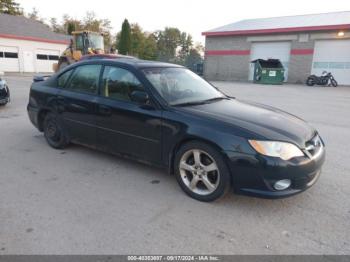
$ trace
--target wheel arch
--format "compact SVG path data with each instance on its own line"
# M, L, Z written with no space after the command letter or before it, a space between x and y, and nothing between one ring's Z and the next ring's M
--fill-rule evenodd
M201 142L213 147L213 148L217 150L218 152L223 158L226 165L228 164L228 160L227 156L223 153L223 149L220 146L213 142L207 139L201 137L195 136L187 136L189 137L185 137L176 143L174 147L172 149L169 155L168 170L169 174L173 175L174 173L175 158L176 154L182 146L188 143L196 141L197 142Z
M40 132L43 132L44 128L43 126L45 118L47 114L52 112L52 110L50 109L45 108L41 109L38 113L38 128Z

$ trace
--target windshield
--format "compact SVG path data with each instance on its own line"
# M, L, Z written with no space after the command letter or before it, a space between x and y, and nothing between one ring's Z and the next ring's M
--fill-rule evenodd
M104 50L104 44L103 37L100 35L90 34L89 36L90 46L94 49L99 49Z
M225 98L227 97L224 95L196 74L187 69L181 68L151 68L149 69L144 69L143 71L147 78L152 84L161 96L171 105L177 105L194 103L198 103L210 100Z

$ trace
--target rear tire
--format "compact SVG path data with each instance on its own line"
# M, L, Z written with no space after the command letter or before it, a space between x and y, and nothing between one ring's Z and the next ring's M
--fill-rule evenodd
M57 118L56 114L52 113L47 113L44 120L43 127L44 135L48 144L52 147L56 149L62 149L66 147L69 143L68 137L67 136L60 122Z
M201 142L193 141L195 142L190 142L182 146L177 153L175 159L175 174L177 181L184 192L191 197L202 202L209 202L214 201L224 196L229 190L231 186L231 179L229 170L221 154L216 149L209 145Z
M306 82L306 85L309 86L314 86L315 84L315 83L314 79L309 77Z

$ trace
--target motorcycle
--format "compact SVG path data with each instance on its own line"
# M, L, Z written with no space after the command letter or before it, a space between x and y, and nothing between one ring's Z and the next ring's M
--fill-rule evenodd
M321 76L311 75L307 78L306 84L309 86L319 85L324 86L328 86L332 85L333 87L337 87L338 85L337 81L336 81L331 73L324 70Z
M1 78L1 74L0 76L0 106L2 105L6 105L10 100L10 91L8 87L7 82Z

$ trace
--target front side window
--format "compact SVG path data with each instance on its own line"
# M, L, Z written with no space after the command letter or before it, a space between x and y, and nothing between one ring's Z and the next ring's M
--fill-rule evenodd
M221 99L227 97L219 91L204 80L201 77L187 69L183 68L150 68L143 70L144 74L161 96L171 105L179 105L189 103L193 103L206 101L214 99Z
M99 77L101 69L101 65L83 65L85 66L80 66L76 68L66 88L70 90L75 91L94 94L97 93L98 85L99 81Z
M103 76L102 96L117 100L132 101L130 96L133 91L145 91L142 85L139 81L134 75L134 74L127 70L118 67L106 66L104 71Z

